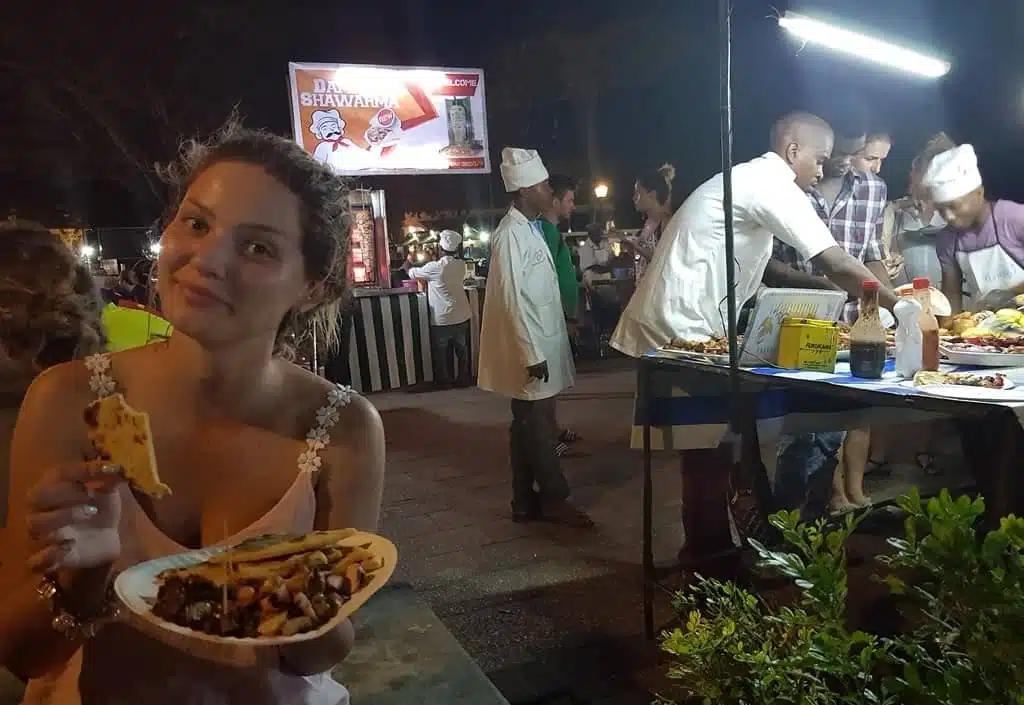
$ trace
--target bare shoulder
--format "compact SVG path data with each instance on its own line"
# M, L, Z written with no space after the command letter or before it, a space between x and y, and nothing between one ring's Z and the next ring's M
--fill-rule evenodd
M323 461L316 486L317 506L315 526L320 529L353 527L374 532L379 524L385 469L385 441L383 425L378 411L370 401L350 389L336 385L297 367L288 374L305 398L304 402L317 407L315 425L325 424L325 435L317 439L323 443L319 451Z
M89 385L94 373L88 368L92 365L84 360L75 360L49 368L36 377L27 391L21 410L21 416L45 415L50 418L55 426L61 420L69 416L81 417L86 406L95 398L96 394Z
M382 423L379 413L372 403L360 394L348 387L338 385L310 372L302 367L287 362L287 381L290 388L296 389L296 401L306 416L312 416L326 408L332 408L337 414L338 418L332 425L330 432L331 445L347 445L372 439L378 432L382 433Z
M24 397L11 441L8 526L16 525L27 510L24 501L29 489L47 468L79 462L89 451L84 415L85 408L95 397L89 386L91 374L84 360L77 360L52 367L37 376Z

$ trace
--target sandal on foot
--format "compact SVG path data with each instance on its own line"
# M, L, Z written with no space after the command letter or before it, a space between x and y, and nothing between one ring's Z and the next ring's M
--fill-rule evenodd
M557 457L561 457L565 455L570 449L568 445L563 442L558 442L555 447L555 452Z
M576 442L582 439L580 435L573 431L569 429L563 429L560 435L558 440L563 443L567 444Z

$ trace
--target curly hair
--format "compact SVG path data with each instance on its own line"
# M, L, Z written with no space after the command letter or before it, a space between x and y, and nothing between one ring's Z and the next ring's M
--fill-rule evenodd
M49 367L104 350L106 342L101 320L102 305L90 273L59 237L39 225L22 222L0 225L0 381L5 392L22 393L36 376Z
M172 220L187 191L202 173L220 162L239 162L260 167L296 195L300 203L301 247L307 277L318 285L320 298L316 306L306 312L291 311L280 324L275 341L275 354L293 358L297 346L315 333L319 343L331 348L338 346L340 314L350 295L348 271L351 244L349 194L348 182L317 161L294 142L269 132L245 128L234 113L209 141L190 139L183 143L177 161L157 169L171 188L171 198L160 224L161 233Z

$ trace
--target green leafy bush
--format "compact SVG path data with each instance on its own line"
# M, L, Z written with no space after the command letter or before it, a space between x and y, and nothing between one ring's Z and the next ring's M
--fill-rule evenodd
M984 510L984 501L963 496L955 500L946 492L924 503L916 491L898 500L907 515L904 537L889 540L892 551L878 558L886 571L880 578L905 600L913 615L913 626L905 633L891 638L847 628L848 569L845 542L863 518L849 515L838 528L822 523L800 523L797 512L781 512L770 518L787 543L787 550L772 550L751 540L763 566L789 577L798 590L798 598L788 607L775 607L736 585L699 577L685 590L677 594L674 605L684 625L663 635L661 647L670 657L669 677L679 686L680 700L661 699L661 703L690 702L711 705L862 705L1024 705L1024 521L1013 516L1003 518L999 529L980 537L975 528Z

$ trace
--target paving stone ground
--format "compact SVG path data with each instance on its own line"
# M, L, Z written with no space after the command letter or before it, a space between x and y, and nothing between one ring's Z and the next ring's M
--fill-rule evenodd
M401 559L397 578L410 582L513 705L531 703L649 703L651 691L662 687L656 648L643 640L640 554L641 528L641 456L627 447L635 376L630 361L608 359L580 372L575 388L558 400L559 421L584 436L562 464L577 499L598 524L589 532L541 524L518 525L511 522L507 428L510 416L507 400L473 389L419 393L389 393L372 397L384 420L388 445L388 470L382 530L397 542ZM675 463L655 460L655 557L669 559L679 546L679 486ZM874 494L886 494L881 487L873 487Z
M642 639L640 552L641 456L627 447L635 378L631 363L605 360L597 369L581 371L576 387L558 401L559 421L584 436L562 464L578 502L589 511L598 526L589 532L541 524L511 523L507 425L510 417L507 400L473 389L420 393L391 393L372 397L384 420L388 443L388 470L382 530L397 542L401 558L398 578L409 581L514 704L564 690L566 702L648 702L649 683L636 681L648 671L656 673L656 650ZM656 477L659 554L671 555L678 546L678 482L670 471Z

